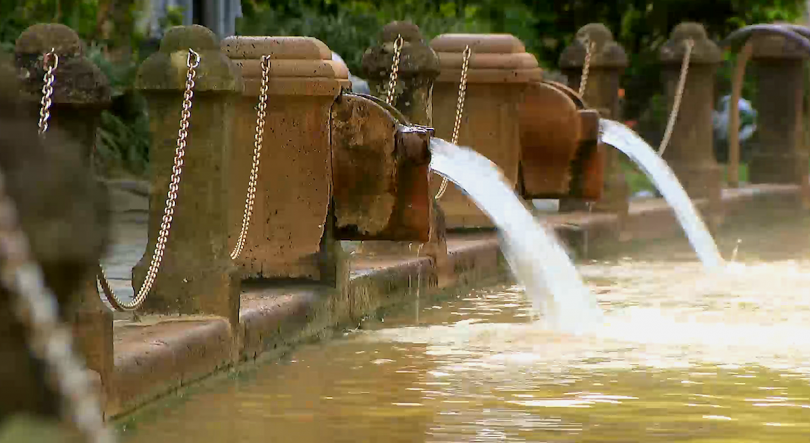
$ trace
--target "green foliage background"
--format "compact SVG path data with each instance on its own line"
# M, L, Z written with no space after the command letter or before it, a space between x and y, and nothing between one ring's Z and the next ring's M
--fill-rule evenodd
M641 130L652 139L659 133L665 118L656 53L677 22L696 21L704 24L710 37L718 41L735 29L748 24L778 21L798 21L804 12L802 0L435 0L242 0L243 14L237 25L238 33L244 35L306 35L318 38L343 57L353 74L362 75L360 64L364 50L374 43L381 27L392 20L409 20L419 25L427 39L446 32L506 32L518 36L544 67L553 69L563 48L571 42L577 29L587 23L600 22L608 26L627 51L631 61L623 79L626 96L623 112L626 119L639 120ZM138 16L149 6L147 0L0 0L0 50L11 51L18 35L28 26L37 22L61 22L75 29L88 44L89 54L110 78L115 90L115 104L103 117L99 140L99 165L105 174L143 174L147 167L148 145L144 101L132 92L132 83L138 64L157 47L136 29ZM727 61L718 75L718 95L729 91L733 56L727 54ZM174 9L162 25L167 27L180 22L180 12ZM745 96L750 97L753 90L750 81L745 87Z

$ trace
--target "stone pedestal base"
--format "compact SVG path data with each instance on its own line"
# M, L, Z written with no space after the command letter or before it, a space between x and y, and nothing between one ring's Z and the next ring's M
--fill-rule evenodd
M620 159L620 153L614 148L610 146L604 145L606 152L605 177L602 198L594 204L594 211L616 213L626 215L629 208L630 189L623 172L621 168Z
M704 211L702 211L709 229L713 230L722 223L722 219L723 215L721 193L722 181L722 172L719 165L711 163L698 164L698 165L675 161L668 161L669 165L686 191L691 200L704 199L708 201L708 205Z
M77 303L67 314L74 333L76 350L84 359L88 369L98 374L102 393L109 389L114 368L113 329L113 312L102 303L96 284L95 276L90 275L86 278L76 297Z
M807 153L798 153L784 154L764 152L762 153L754 152L749 163L749 179L752 184L769 183L794 184L801 184L807 180L809 161Z
M718 165L709 163L699 164L694 164L672 160L667 162L673 171L691 199L707 199L711 202L715 202L720 200L721 181L721 169Z
M436 273L436 284L438 288L446 288L455 284L455 275L449 261L447 250L445 216L439 205L434 200L432 214L430 237L428 242L423 245L420 253L418 243L412 242L377 241L363 241L357 250L357 253L369 256L407 256L414 257L418 254L432 259Z
M480 228L492 228L494 225L486 214L482 212L472 200L468 197L454 184L451 181L447 186L446 192L438 203L444 215L445 224L447 229ZM434 194L438 191L441 180L435 180L431 185L430 192Z
M146 314L181 315L212 315L224 317L233 325L238 325L239 315L239 300L241 289L241 283L235 267L229 260L210 261L192 260L191 257L181 258L164 257L164 261L150 293L141 309ZM149 250L132 271L133 288L136 294L143 283L151 258L151 251ZM192 266L189 262L197 264Z

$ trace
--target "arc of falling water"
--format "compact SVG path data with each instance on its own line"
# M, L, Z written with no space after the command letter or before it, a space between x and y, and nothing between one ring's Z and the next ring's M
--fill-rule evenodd
M437 138L432 138L430 142L432 157L430 166L432 170L453 182L487 214L500 231L504 254L518 280L524 286L536 312L545 314L543 320L545 326L560 332L577 334L591 332L601 323L602 313L592 293L588 290L566 252L554 235L546 230L527 208L524 202L515 194L513 185L504 177L499 168L485 157L471 149L457 146Z
M637 134L625 125L615 121L600 118L600 137L601 141L621 151L640 167L645 174L653 183L673 210L684 231L700 260L707 269L714 270L723 267L725 263L717 248L716 244L690 198L688 196L675 175L664 160Z

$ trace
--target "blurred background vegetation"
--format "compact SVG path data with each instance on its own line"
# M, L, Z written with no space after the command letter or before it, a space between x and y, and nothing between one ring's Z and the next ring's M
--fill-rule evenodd
M392 20L410 20L418 25L428 39L445 32L504 32L516 35L547 69L555 69L560 52L572 41L577 28L592 22L601 22L609 27L630 56L630 66L624 74L623 85L626 91L622 118L639 122L637 128L656 146L666 118L657 64L657 49L663 44L674 26L683 20L704 23L711 39L719 40L735 29L748 24L781 21L796 22L803 19L804 0L401 0L242 0L243 17L237 21L237 33L243 35L306 35L318 38L343 57L353 74L361 76L360 62L365 49L376 42L378 30ZM139 29L138 19L150 6L150 0L0 0L0 49L12 52L15 40L26 27L37 22L61 22L73 28L87 43L89 55L109 77L114 88L115 100L112 109L104 114L99 135L97 167L106 175L143 175L148 167L148 130L143 101L132 89L134 75L140 62L157 49L156 38ZM718 77L718 97L729 92L733 56L729 53ZM172 10L160 24L163 29L182 22L182 10ZM750 99L753 95L753 85L749 77L743 95Z

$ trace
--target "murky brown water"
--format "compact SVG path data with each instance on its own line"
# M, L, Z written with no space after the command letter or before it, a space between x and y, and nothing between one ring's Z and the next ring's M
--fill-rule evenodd
M605 310L607 323L594 337L566 337L543 331L526 322L529 305L518 288L505 286L481 291L438 304L420 303L363 331L349 333L341 339L299 348L283 362L263 365L163 402L120 424L125 443L294 441L299 443L359 441L414 442L517 441L578 442L806 442L810 434L810 222L794 222L763 229L752 228L721 237L721 249L727 257L740 237L740 261L724 275L706 276L684 242L657 244L617 261L586 263L580 269Z

